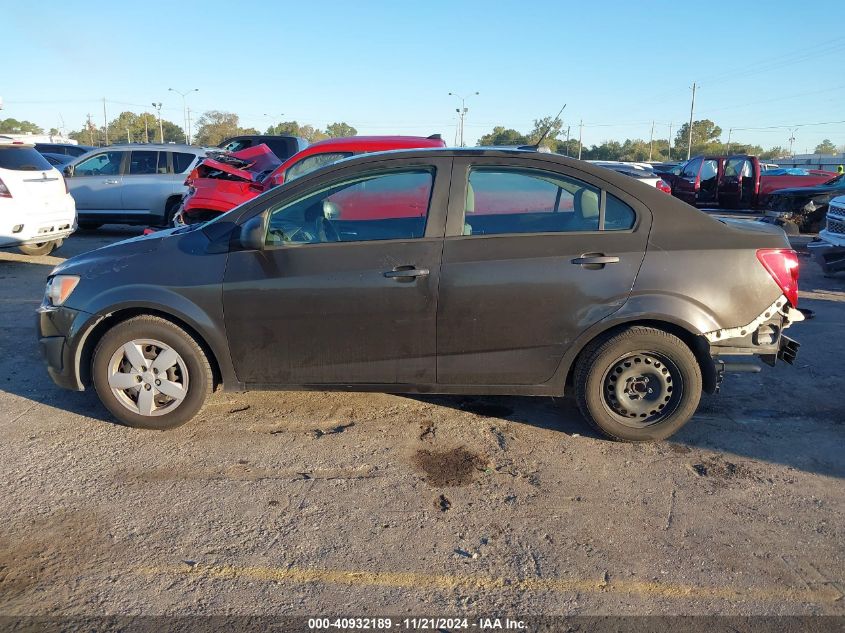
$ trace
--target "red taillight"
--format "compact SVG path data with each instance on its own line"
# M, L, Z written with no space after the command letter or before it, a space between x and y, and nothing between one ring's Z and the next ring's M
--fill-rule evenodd
M0 197L8 198L12 197L11 193L4 183L3 182L1 178L0 180Z
M198 171L195 167L189 174L187 178L185 179L184 184L188 186L192 184L193 180L199 177Z
M796 251L789 249L757 249L757 258L772 276L792 306L797 308L798 296L799 263Z
M671 194L671 189L670 185L663 180L659 178L655 186L661 191L668 194Z

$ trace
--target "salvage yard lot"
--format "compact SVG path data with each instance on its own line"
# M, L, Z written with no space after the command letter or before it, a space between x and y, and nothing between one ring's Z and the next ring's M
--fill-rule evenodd
M705 396L695 418L668 442L630 446L597 438L569 401L521 398L418 397L349 393L215 393L200 418L172 432L138 431L113 424L93 393L62 392L49 380L37 351L33 317L49 270L60 260L139 232L110 226L103 231L73 236L53 257L33 258L0 250L0 508L0 613L9 614L407 614L785 614L845 614L845 363L845 276L825 279L813 263L803 258L801 306L816 313L789 333L803 344L796 366L727 378L720 396Z

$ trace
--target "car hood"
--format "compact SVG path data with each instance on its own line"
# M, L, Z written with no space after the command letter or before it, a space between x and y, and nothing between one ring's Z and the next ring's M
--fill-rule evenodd
M137 261L138 257L157 251L165 240L175 240L187 233L195 231L204 225L197 224L158 231L147 235L142 235L113 243L68 259L54 268L50 275L67 274L77 275L84 279L88 279L102 276L106 274L116 273Z
M264 174L277 168L282 162L270 149L265 143L236 152L218 154L217 157L208 157L197 166L199 177L209 177L209 172L217 170L248 182L255 182Z

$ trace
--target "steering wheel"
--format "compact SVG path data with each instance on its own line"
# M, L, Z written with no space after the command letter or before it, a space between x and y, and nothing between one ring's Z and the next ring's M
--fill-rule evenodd
M330 220L329 220L323 216L318 216L315 221L315 227L316 233L320 242L340 242L340 236Z

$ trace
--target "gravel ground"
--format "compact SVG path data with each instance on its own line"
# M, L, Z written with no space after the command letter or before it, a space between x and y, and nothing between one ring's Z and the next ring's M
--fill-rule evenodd
M845 419L843 354L845 350L845 276L825 279L810 261L803 267L802 304L817 315L790 332L803 343L797 364L728 378L719 396L705 397L695 418L669 442L641 445L611 443L595 436L569 401L525 398L405 397L379 394L319 393L215 394L200 418L173 432L138 431L115 425L92 392L70 393L53 386L38 355L32 317L51 267L61 259L136 233L114 227L73 237L53 257L31 258L0 250L0 508L0 613L5 614L432 614L845 614Z

